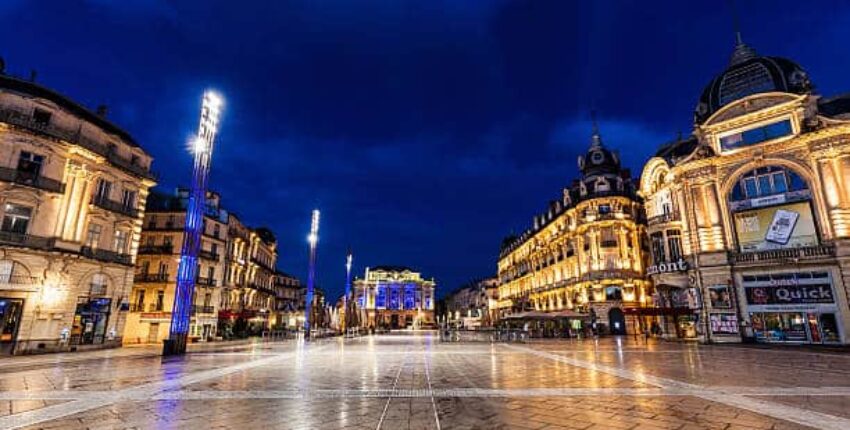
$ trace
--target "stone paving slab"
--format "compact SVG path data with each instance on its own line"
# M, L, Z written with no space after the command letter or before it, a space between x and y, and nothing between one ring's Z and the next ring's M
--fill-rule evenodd
M849 357L798 351L766 351L743 348L636 342L622 340L529 342L524 344L440 343L431 334L398 336L374 336L352 340L332 339L308 343L294 341L237 345L205 349L182 358L163 359L149 354L86 353L86 358L22 360L15 358L0 362L0 416L0 428L57 429L111 428L156 429L164 428L359 429L480 429L503 428L534 429L850 429L850 383L846 383L850 367Z

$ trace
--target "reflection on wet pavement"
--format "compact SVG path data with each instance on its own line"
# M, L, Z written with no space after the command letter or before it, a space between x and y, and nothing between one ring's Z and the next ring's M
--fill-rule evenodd
M743 347L641 342L624 339L541 341L521 344L441 343L429 333L363 337L359 339L206 345L181 358L162 359L155 349L134 348L39 357L11 357L0 360L0 428L230 428L252 426L276 429L356 428L415 429L567 428L578 429L749 429L850 428L850 357L840 354L826 354L796 350L764 350Z

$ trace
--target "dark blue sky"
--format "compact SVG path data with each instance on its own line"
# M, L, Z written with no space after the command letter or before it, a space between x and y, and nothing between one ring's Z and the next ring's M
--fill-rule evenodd
M728 2L567 1L353 0L250 1L82 0L42 1L2 0L0 4L0 51L10 73L25 75L36 68L39 81L89 106L109 104L111 119L131 132L154 157L164 188L187 183L191 164L184 143L195 130L201 93L207 87L217 88L227 99L211 180L226 205L250 224L271 226L279 240L279 268L305 278L310 209L318 206L323 212L319 257L319 282L335 296L343 286L345 249L353 247L357 274L367 265L399 264L412 266L437 279L444 293L470 278L494 274L500 239L512 230L520 230L576 176L576 157L589 144L589 110L597 109L605 144L620 150L635 175L658 145L690 130L693 107L703 86L726 66L735 39ZM807 69L821 94L832 95L850 90L850 2L738 1L744 39L760 53L792 58Z

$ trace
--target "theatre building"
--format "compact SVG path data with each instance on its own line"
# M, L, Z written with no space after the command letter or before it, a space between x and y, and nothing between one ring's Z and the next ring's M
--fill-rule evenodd
M547 212L534 217L532 226L520 235L506 238L502 244L497 267L500 285L498 292L498 318L502 323L535 328L534 336L561 336L580 333L595 327L596 333L629 334L646 330L644 308L651 304L651 289L645 278L642 239L644 235L643 213L636 183L622 166L618 155L604 146L598 130L594 130L592 143L586 154L578 158L581 177L564 189L561 199L550 202Z
M647 216L652 261L648 271L655 286L665 335L721 342L738 341L850 344L847 289L850 267L850 96L828 98L815 93L807 73L797 64L785 58L762 56L739 40L728 67L708 84L697 103L693 136L664 145L643 169L641 185Z
M370 328L385 328L389 329L433 327L435 323L435 294L436 284L434 280L422 278L421 273L402 266L377 266L371 269L367 268L363 278L354 278L352 295L359 312L362 316L361 325Z

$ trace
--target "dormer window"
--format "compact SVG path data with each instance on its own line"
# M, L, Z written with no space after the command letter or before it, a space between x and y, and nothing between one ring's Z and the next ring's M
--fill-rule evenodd
M720 137L720 146L722 151L729 151L754 145L760 143L792 134L793 131L790 119L786 119L780 121L743 131L738 132Z
M46 110L35 108L33 112L33 122L41 126L45 126L49 125L52 117L52 113Z

